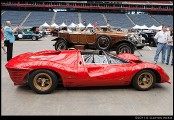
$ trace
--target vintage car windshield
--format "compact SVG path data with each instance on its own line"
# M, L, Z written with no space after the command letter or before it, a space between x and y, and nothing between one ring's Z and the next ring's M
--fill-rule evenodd
M108 63L111 64L117 64L130 63L128 61L124 60L123 59L116 56L110 53L106 52L108 60Z

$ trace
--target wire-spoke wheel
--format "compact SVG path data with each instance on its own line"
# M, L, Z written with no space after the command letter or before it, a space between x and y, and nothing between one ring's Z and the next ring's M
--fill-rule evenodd
M58 82L57 79L58 81L56 74L51 71L43 69L39 69L41 70L37 70L33 72L30 74L29 85L36 93L43 94L51 93L57 86Z
M139 72L138 72L133 79L132 83L134 87L138 90L143 90L141 91L149 90L152 86L153 88L154 83L156 82L156 78L154 73L152 71L148 70L143 70Z

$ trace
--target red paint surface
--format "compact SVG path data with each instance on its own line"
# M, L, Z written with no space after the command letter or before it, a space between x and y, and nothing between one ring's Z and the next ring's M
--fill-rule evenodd
M61 77L64 87L74 87L97 86L112 86L125 85L129 85L131 81L135 74L141 70L146 69L152 69L156 71L160 74L161 79L161 83L164 82L168 82L169 84L169 77L160 66L151 63L143 62L142 62L140 58L132 54L123 53L118 55L118 57L122 58L129 62L130 63L118 64L86 64L84 63L82 58L81 53L79 50L64 50L60 51L50 50L46 50L44 51L33 53L25 53L17 56L12 59L5 65L8 70L10 76L15 85L21 85L25 84L24 79L28 74L30 72L37 69L46 69L54 71L58 73Z

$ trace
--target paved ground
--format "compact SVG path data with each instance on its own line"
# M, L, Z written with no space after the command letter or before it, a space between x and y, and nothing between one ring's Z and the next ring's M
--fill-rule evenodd
M161 62L158 63L168 74L170 76L170 80L172 84L156 84L154 88L149 91L142 92L138 91L131 87L105 87L95 88L73 89L68 89L61 87L56 89L52 94L44 95L40 95L33 92L29 87L15 86L13 84L4 65L6 64L6 55L1 52L1 59L2 65L1 69L2 73L1 80L1 96L2 98L1 105L2 103L1 112L2 115L173 115L173 67L169 65L162 64ZM14 44L14 56L26 52L32 52L49 49L54 49L52 45L54 42L50 41L52 37L48 37L48 39L43 38L38 41L16 41ZM141 50L139 50L142 55L141 59L149 62L153 62L153 58L155 53L156 48L154 47L150 48L153 50L149 50L147 46ZM135 54L140 55L136 50Z

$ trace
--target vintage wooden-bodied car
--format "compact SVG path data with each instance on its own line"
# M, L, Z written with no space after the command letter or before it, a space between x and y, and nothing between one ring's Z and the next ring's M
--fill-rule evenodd
M29 52L17 56L13 58L5 65L8 71L11 78L15 85L29 85L36 93L43 94L51 93L56 88L58 84L63 84L64 87L79 87L102 86L123 86L132 84L137 90L143 91L148 90L153 87L155 83L161 83L165 82L169 83L169 77L161 67L155 64L141 61L139 57L138 57L133 54L126 53L122 53L116 56L104 51L95 50L91 51L87 50L82 51L78 50L64 50L60 51L52 50L45 50L47 51L42 51L34 53Z
M59 31L58 35L59 36L51 41L56 41L54 45L52 46L55 46L55 50L64 50L68 48L73 47L76 45L84 45L85 49L94 49L103 50L116 51L117 54L122 53L134 53L134 52L136 48L135 44L132 41L128 40L128 37L126 33L122 32L117 32L103 31L85 32L87 31L79 32L65 32Z

